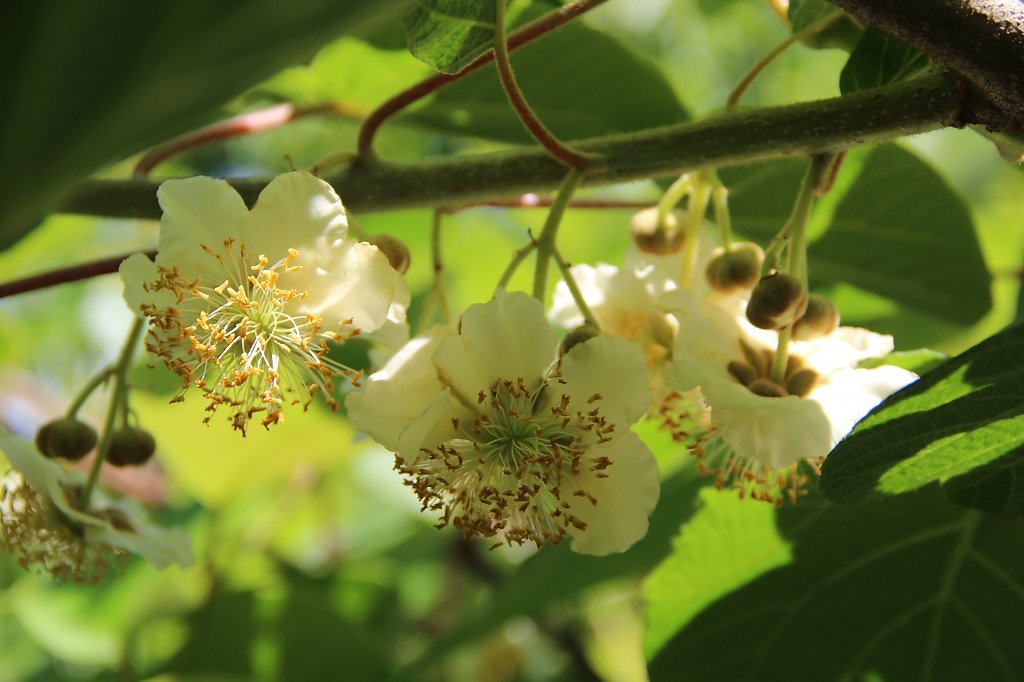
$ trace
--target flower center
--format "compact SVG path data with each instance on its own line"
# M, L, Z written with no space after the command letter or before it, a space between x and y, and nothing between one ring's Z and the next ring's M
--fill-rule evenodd
M168 290L175 294L179 306L142 311L154 319L150 349L161 357L168 367L183 377L185 388L193 385L202 388L212 411L225 404L232 410L232 425L244 433L247 423L256 413L265 413L261 422L266 428L282 419L281 409L285 403L308 405L318 389L332 409L338 406L332 396L334 376L359 376L346 367L327 358L328 340L341 341L359 333L348 319L339 323L345 334L323 328L322 317L295 308L308 297L308 292L282 286L281 279L302 268L293 264L300 253L290 248L286 256L273 263L263 254L253 261L245 245L226 239L220 252L201 244L205 254L215 261L214 269L225 276L219 283L205 282L202 277L188 278L176 268L159 268L160 278L147 286L149 290Z
M616 428L601 415L596 394L583 406L573 405L570 396L563 394L556 405L548 397L554 384L543 384L535 390L529 390L521 378L514 381L500 380L478 394L476 414L470 424L453 419L454 436L432 449L423 448L411 464L396 458L396 469L413 477L406 482L415 490L425 508L443 512L439 527L452 523L467 537L492 537L501 532L508 543L558 544L570 529L586 530L587 523L575 514L574 497L597 505L597 500L583 488L584 474L605 477L604 471L612 462L606 457L594 457L589 450L593 445L610 441Z
M802 358L792 355L788 357L783 382L776 382L772 377L774 354L771 350L765 349L757 350L741 339L740 343L745 360L730 361L727 366L728 371L737 381L745 386L754 394L765 397L785 397L791 395L804 398L814 387L820 377L812 368L804 367Z

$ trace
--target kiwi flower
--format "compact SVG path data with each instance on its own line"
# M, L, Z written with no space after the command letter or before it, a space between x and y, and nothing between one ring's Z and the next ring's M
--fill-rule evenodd
M23 568L37 567L64 581L80 583L95 583L132 553L140 555L159 569L174 563L184 567L192 563L191 545L183 530L158 527L146 520L146 514L136 502L126 499L113 500L98 488L92 492L90 508L87 512L77 508L85 478L79 471L66 469L55 460L45 458L30 445L0 429L0 449L13 468L0 480L0 521L2 525L2 545L17 555Z
M305 172L292 172L271 180L250 212L238 193L225 181L202 177L164 181L157 193L163 212L156 262L138 253L120 266L127 304L151 321L146 348L182 377L183 389L198 388L209 401L209 412L226 409L233 427L243 433L254 417L266 428L282 420L285 405L308 406L316 392L333 408L334 380L343 376L358 382L358 374L328 357L329 342L340 342L402 319L410 298L406 284L377 247L348 238L346 211L331 185Z
M753 328L742 313L733 316L724 308L681 291L668 295L666 303L678 318L680 329L672 365L666 370L666 384L679 391L698 389L709 412L712 429L709 440L721 439L714 447L697 449L706 467L718 475L718 485L731 485L778 504L799 494L803 477L796 471L799 461L819 462L853 426L885 397L917 379L916 374L900 368L884 365L870 369L857 367L864 360L886 356L893 348L893 337L858 328L842 327L814 341L791 341L788 347L788 357L781 379L772 373L778 333Z
M438 526L453 525L467 537L497 538L508 544L556 544L570 536L574 552L599 555L624 551L647 533L648 517L659 496L659 475L652 453L629 428L645 411L649 402L644 354L637 344L603 335L578 344L558 358L558 338L546 321L541 303L524 294L499 292L491 302L471 306L462 317L459 330L438 329L414 340L368 381L364 391L350 395L346 402L350 422L396 453L396 467L420 499L423 509L439 513Z

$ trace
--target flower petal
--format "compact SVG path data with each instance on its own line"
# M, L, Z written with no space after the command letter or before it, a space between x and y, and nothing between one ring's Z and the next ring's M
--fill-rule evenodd
M637 344L613 336L599 336L573 347L562 359L559 373L564 382L555 387L553 393L561 392L570 396L574 410L582 410L595 395L602 396L592 404L599 408L603 416L621 430L625 430L645 413L650 402L651 397L647 379L647 363L642 349Z
M249 212L240 195L226 181L201 176L191 178L167 180L160 185L157 195L163 214L161 221L157 263L175 265L188 275L199 275L211 281L217 279L217 263L198 246L204 244L217 251L222 248L224 240L238 237L241 226L249 220Z
M600 556L625 551L647 533L648 517L656 506L660 493L660 480L657 464L650 450L637 435L627 429L612 442L595 447L590 454L594 457L606 456L614 463L602 471L608 478L597 477L594 472L584 469L576 482L580 489L584 490L598 500L596 505L584 498L573 496L570 502L573 514L587 524L586 530L571 529L573 552Z
M347 218L343 204L331 185L309 173L300 171L283 174L274 178L261 192L251 212L251 219L243 228L241 237L254 257L264 253L272 262L287 256L289 248L299 249L301 258L308 251L315 251L320 237L327 237L332 241L346 238L347 232Z
M393 453L399 449L399 438L403 430L421 414L423 410L440 396L444 388L430 359L442 341L455 333L448 327L436 326L426 333L411 340L379 371L370 376L364 389L348 395L345 401L349 423L370 436Z
M454 424L455 420L471 421L473 414L454 397L447 389L433 402L428 405L401 433L397 453L402 460L408 464L420 454L422 449L430 450L443 443L458 437Z
M889 395L918 379L917 375L907 370L891 366L882 366L874 369L852 369L835 372L809 394L805 399L818 403L826 414L832 426L831 447L851 431L857 422Z

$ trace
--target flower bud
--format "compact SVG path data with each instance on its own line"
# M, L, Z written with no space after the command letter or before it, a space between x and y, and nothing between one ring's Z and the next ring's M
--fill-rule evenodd
M785 384L786 392L791 395L795 395L799 397L804 397L814 388L818 381L819 377L815 371L809 368L801 368L792 373L787 379Z
M756 395L764 397L786 397L787 393L785 389L772 381L764 378L760 378L755 380L748 385L748 389Z
M407 246L401 241L395 237L385 234L371 236L367 242L377 247L387 258L392 268L400 274L405 274L409 269L411 262L411 254Z
M69 416L48 423L39 429L35 439L36 446L43 455L52 458L62 458L74 461L80 460L97 445L97 432L90 426L73 417Z
M143 465L154 454L156 445L155 440L149 432L136 427L127 426L112 434L109 450L107 454L107 461L115 467Z
M760 271L764 256L763 250L757 245L752 243L735 244L732 249L727 251L719 247L706 270L706 278L712 289L724 293L731 293L741 290L751 290L758 283L760 276Z
M753 290L746 312L747 318L753 325L761 329L774 330L786 327L802 316L807 306L807 296L804 288L799 279L786 273L776 273L761 279Z
M808 341L825 336L835 331L839 324L839 313L835 305L827 298L819 294L812 293L807 296L807 307L803 316L794 324L793 338L803 341Z
M670 212L665 217L663 224L659 225L658 220L658 210L655 206L641 211L635 214L630 221L630 234L638 249L643 252L659 255L666 255L676 253L682 249L685 239L685 213L677 211Z
M588 322L571 330L562 340L559 346L559 357L563 356L569 352L574 347L600 335L600 331Z

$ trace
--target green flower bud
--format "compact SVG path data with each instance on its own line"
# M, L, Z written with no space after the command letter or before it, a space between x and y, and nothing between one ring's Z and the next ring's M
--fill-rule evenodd
M155 440L149 432L136 427L127 426L112 434L109 450L107 454L107 461L115 467L143 465L154 454L156 446Z
M74 461L80 460L95 447L98 439L96 431L90 426L73 417L68 416L48 423L39 429L35 441L37 447L41 453L50 458L62 458Z
M706 278L712 289L725 293L731 293L741 290L752 290L759 280L761 267L764 256L763 250L757 245L752 243L735 244L730 251L726 251L720 247L706 268Z
M839 324L839 313L835 305L827 298L819 294L812 293L807 298L807 307L805 313L794 325L793 337L798 340L807 341L825 336L835 331Z
M405 274L409 269L411 262L411 254L407 246L400 240L390 235L384 234L379 234L371 237L368 242L378 248L387 258L392 268L400 274Z
M807 305L807 296L804 288L799 279L786 273L776 273L761 279L753 290L746 312L747 318L755 327L768 330L777 330L788 326L803 315Z
M685 240L685 213L678 211L674 211L667 214L663 224L659 225L658 220L658 211L655 206L641 211L635 214L630 221L630 234L638 249L644 252L659 255L666 255L679 252L683 247Z
M574 347L600 335L600 331L592 325L588 323L584 323L570 331L561 341L558 350L560 357L566 354Z

